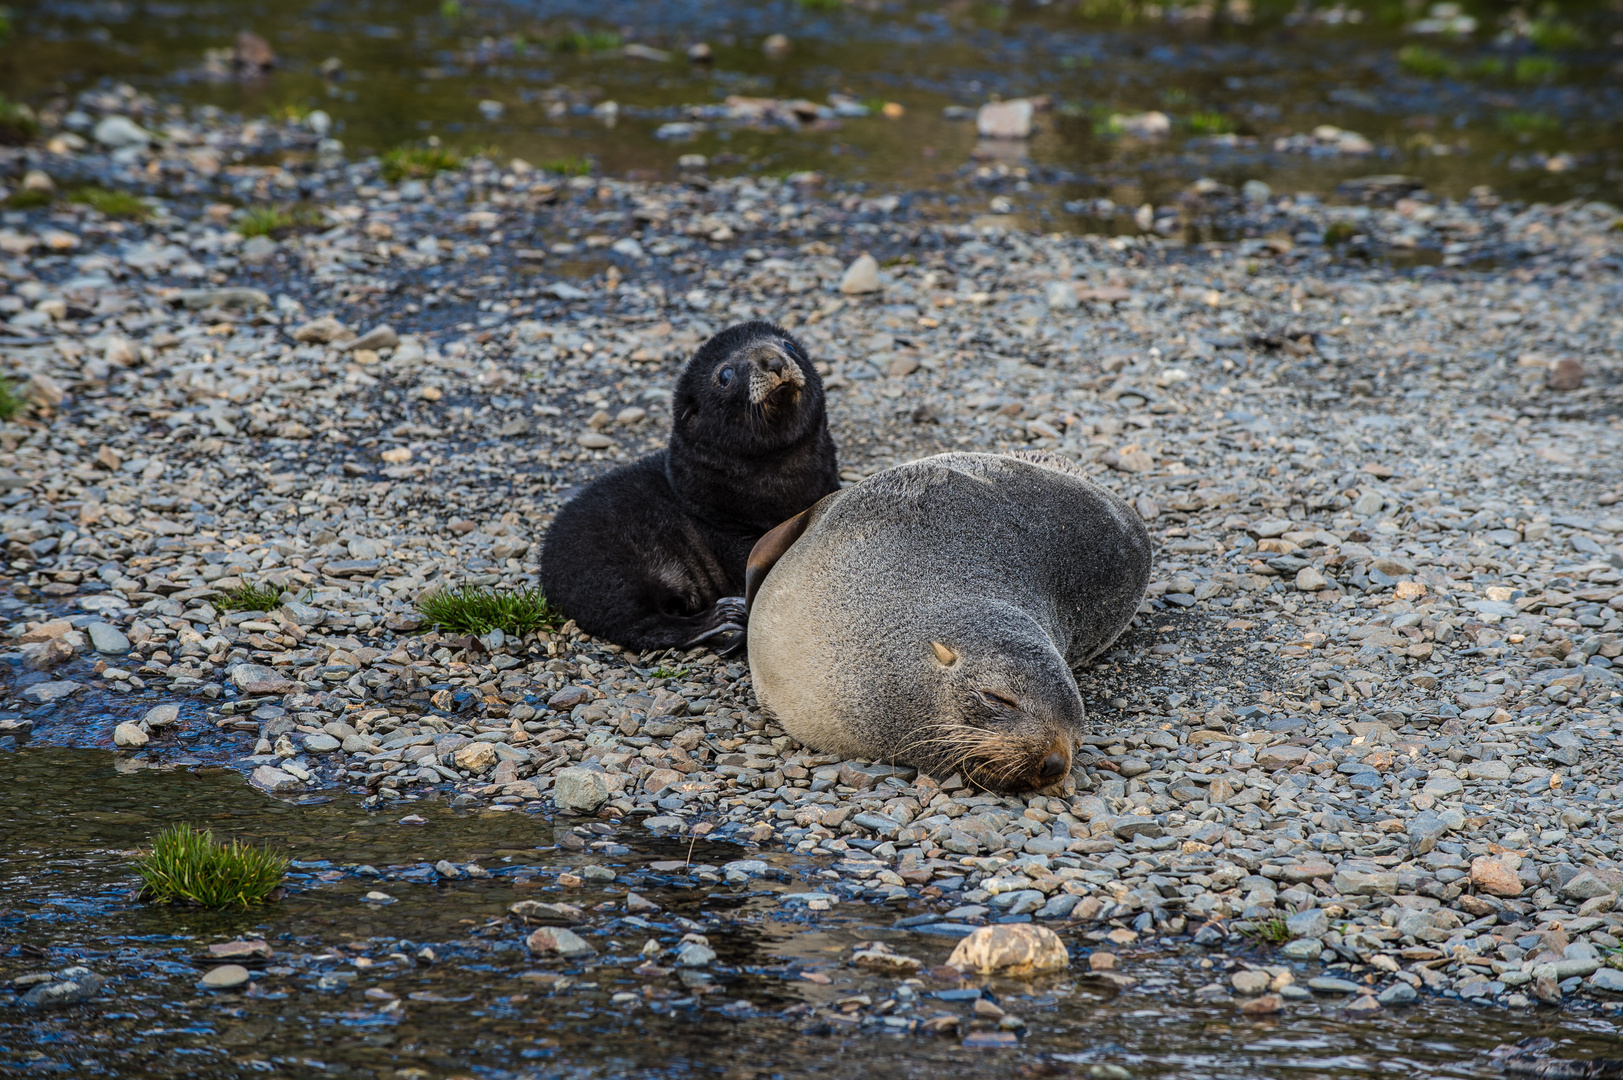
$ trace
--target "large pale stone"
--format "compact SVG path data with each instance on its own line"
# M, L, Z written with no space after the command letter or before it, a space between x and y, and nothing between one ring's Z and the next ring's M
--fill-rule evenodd
M289 773L268 765L262 765L255 769L250 778L252 784L268 792L275 793L285 791L302 789L302 782Z
M201 980L203 986L212 989L232 989L246 984L250 978L249 970L239 964L225 964L211 969L204 974Z
M124 722L115 727L113 736L115 746L123 748L138 748L146 745L149 741L149 737L136 722Z
M474 742L463 746L454 753L453 760L457 767L476 774L481 773L490 768L496 763L497 754L493 744L482 742Z
M840 292L850 295L865 294L881 291L878 263L871 254L863 253L847 268L840 284Z
M1069 965L1068 953L1062 940L1052 930L1031 924L1008 924L981 927L960 941L947 961L950 966L983 974L1023 974L1064 969Z
M607 779L603 773L589 768L579 766L563 769L557 774L553 790L554 801L558 808L586 814L595 813L609 798Z
M1027 139L1032 132L1034 108L1029 99L1014 99L1006 101L988 103L980 107L977 116L977 130L980 137L992 139Z

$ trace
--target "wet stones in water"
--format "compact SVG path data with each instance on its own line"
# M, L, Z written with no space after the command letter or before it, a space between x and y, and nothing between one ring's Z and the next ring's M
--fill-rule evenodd
M530 934L526 940L526 945L532 954L539 956L556 955L569 959L593 955L596 951L573 931L563 927L541 927Z
M144 746L150 741L147 733L138 722L125 722L116 726L113 735L113 740L116 747L127 749L136 749Z
M105 984L105 978L84 967L73 967L58 972L51 976L39 977L21 998L19 1004L25 1008L42 1009L58 1007L83 1002L95 996ZM13 985L25 985L21 979Z

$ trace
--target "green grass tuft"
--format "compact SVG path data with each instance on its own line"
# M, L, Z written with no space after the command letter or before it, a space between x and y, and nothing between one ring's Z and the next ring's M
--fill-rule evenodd
M395 183L408 179L428 179L442 171L455 170L462 165L461 159L454 153L439 146L399 146L385 153L381 161L381 175L386 182Z
M243 584L214 598L212 602L216 609L222 611L271 611L281 605L282 590L274 585L261 585Z
M23 412L27 407L28 403L26 399L19 391L17 384L9 378L0 377L0 421L10 421Z
M1543 56L1525 56L1517 60L1514 69L1514 76L1516 81L1524 84L1557 81L1562 77L1565 71L1564 65L1551 58Z
M1234 128L1228 118L1217 112L1204 111L1192 113L1188 118L1188 123L1191 130L1200 134L1226 134L1234 132Z
M1399 65L1409 73L1425 77L1445 77L1455 75L1458 69L1454 61L1437 50L1421 45L1408 45L1399 50L1397 56Z
M6 198L6 205L8 209L21 210L36 209L50 205L54 200L54 194L49 191L34 189L20 189Z
M1499 114L1497 122L1502 131L1512 134L1527 134L1558 131L1561 126L1558 119L1546 113L1531 111L1511 111Z
M109 217L143 220L151 214L151 207L146 201L127 192L111 190L90 186L76 189L69 194L69 201L87 205Z
M439 6L439 11L441 18L447 21L455 21L461 18L464 13L463 5L457 0L442 0Z
M141 897L153 903L189 902L207 908L247 907L267 899L282 881L290 863L286 857L267 848L257 848L235 841L225 844L216 842L210 830L197 831L182 823L159 832L153 839L151 851L137 858L135 868L142 881Z
M796 0L802 9L826 11L835 11L843 9L845 5L845 0Z
M1242 931L1246 937L1255 942L1279 945L1291 940L1292 936L1284 918L1276 916L1254 922L1250 927Z
M1528 27L1528 38L1539 48L1546 51L1557 51L1576 47L1585 43L1585 34L1574 24L1558 19L1540 19L1532 22Z
M0 145L21 145L36 137L39 133L39 125L34 113L27 106L11 101L0 93Z
M593 164L589 159L583 156L576 156L545 161L540 164L540 168L544 171L565 176L581 176L588 175L592 172Z
M292 227L295 223L293 217L276 206L264 206L245 210L238 218L236 224L236 231L245 238L270 235L275 231Z
M1357 234L1357 228L1353 223L1345 221L1336 221L1327 226L1323 235L1323 243L1327 246L1334 246L1347 243Z
M1499 56L1485 56L1472 63L1468 69L1469 74L1481 78L1501 78L1508 68L1505 59Z
M540 590L533 588L502 592L475 586L463 586L453 589L436 591L420 599L416 607L428 623L448 632L482 635L499 628L507 635L521 637L531 632L554 628L562 622L561 616L549 606Z
M611 51L619 48L623 42L619 34L609 31L590 31L572 30L553 37L549 43L554 52L586 54Z

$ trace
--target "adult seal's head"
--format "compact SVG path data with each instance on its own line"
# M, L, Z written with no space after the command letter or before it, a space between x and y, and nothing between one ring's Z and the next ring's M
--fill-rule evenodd
M760 538L746 571L752 680L759 700L795 738L818 750L916 765L938 778L957 772L989 790L1016 791L1056 787L1067 778L1075 746L1085 732L1086 712L1071 669L1101 652L1131 622L1149 579L1151 546L1137 513L1065 459L1038 453L1007 455L952 453L891 468L834 494Z
M930 629L929 641L915 650L912 670L897 673L916 680L931 706L932 723L899 746L897 754L938 777L957 771L976 784L995 790L1033 790L1055 785L1069 773L1075 744L1086 718L1085 708L1068 666L1034 619L1015 607L999 603L974 602L920 608L920 626Z

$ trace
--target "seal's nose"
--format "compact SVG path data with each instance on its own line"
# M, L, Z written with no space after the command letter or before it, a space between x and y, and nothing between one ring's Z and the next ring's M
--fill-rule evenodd
M1065 756L1058 752L1054 752L1047 755L1043 760L1039 768L1038 779L1044 785L1056 782L1064 775L1067 770L1069 762Z
M780 374L784 369L786 361L781 351L775 348L764 348L757 351L754 358L757 365L762 371L771 374Z

